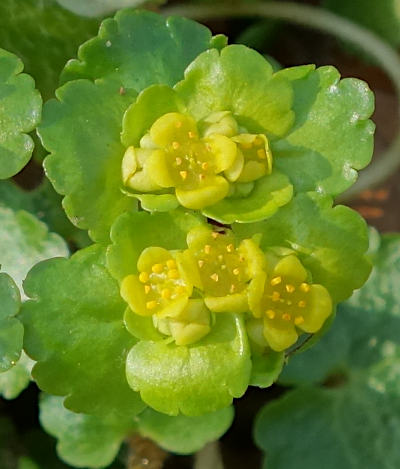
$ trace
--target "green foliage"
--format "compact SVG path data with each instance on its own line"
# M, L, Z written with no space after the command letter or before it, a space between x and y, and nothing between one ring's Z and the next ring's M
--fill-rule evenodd
M67 396L65 406L75 411L102 415L113 413L117 415L133 415L144 407L138 396L131 390L126 382L125 373L125 356L136 341L124 328L122 320L125 306L119 295L117 284L110 276L104 266L104 251L98 246L93 246L80 251L69 259L53 259L36 265L31 271L24 284L26 294L32 299L24 303L20 316L25 328L24 347L30 357L39 362L33 367L32 375L42 389L52 394Z
M0 395L6 399L14 399L28 386L31 379L31 372L34 362L22 351L20 358L16 364L9 370L0 374Z
M29 160L34 146L32 139L26 134L34 129L39 122L41 115L41 109L42 101L39 93L35 88L34 82L30 76L21 73L23 69L23 64L16 56L0 48L0 97L1 101L0 114L1 127L0 132L0 179L9 178L21 170Z
M233 407L228 407L212 414L208 414L198 417L188 417L180 415L176 417L167 416L156 412L150 409L145 410L135 418L111 415L102 417L74 413L64 408L62 404L62 398L43 394L40 401L40 420L42 425L47 432L58 439L57 452L60 458L73 466L98 468L106 466L112 462L118 452L123 441L136 433L154 440L162 447L170 451L184 454L191 453L203 447L205 443L221 436L231 424L233 417Z
M399 255L400 239L398 235L384 235L380 244L375 242L370 252L374 262L374 270L366 285L354 294L352 298L340 306L335 324L323 339L311 349L293 358L282 377L282 382L301 385L298 389L289 392L282 398L265 407L260 413L256 422L255 434L257 443L267 454L266 467L273 469L289 469L297 467L299 459L307 467L323 467L328 469L340 466L344 468L384 467L390 468L397 467L400 462L397 443L400 434L398 365L399 355L399 293L398 284L400 269ZM317 387L317 383L325 383L325 387Z
M12 52L22 59L27 73L33 76L37 86L45 100L54 96L54 92L58 85L60 73L67 60L76 56L77 50L80 44L96 34L99 24L98 20L82 18L60 7L55 0L2 0L0 4L0 46Z
M95 80L104 79L95 83L79 80L68 83L57 91L58 101L47 102L40 130L40 135L45 147L52 153L45 161L47 173L57 191L65 196L64 207L71 221L80 228L89 229L92 239L107 242L109 230L113 220L121 213L135 209L136 202L120 192L121 180L121 163L124 151L119 136L121 131L123 114L138 92L153 83L173 84L183 76L183 70L197 54L208 47L211 37L207 29L188 20L177 18L165 20L155 14L124 11L103 23L98 37L81 46L79 57L81 61L70 62L65 70L64 79L86 78ZM65 128L70 129L65 139ZM148 37L150 31L154 36Z
M9 276L4 273L0 273L0 361L0 373L8 370L17 362L21 354L23 333L23 328L20 322L15 317L19 310L20 306L20 296L18 288Z
M56 0L60 5L76 14L87 17L99 17L120 9L129 7L138 8L149 2L146 0L86 0L84 3L79 0ZM160 4L164 3L164 0L153 0L151 4Z

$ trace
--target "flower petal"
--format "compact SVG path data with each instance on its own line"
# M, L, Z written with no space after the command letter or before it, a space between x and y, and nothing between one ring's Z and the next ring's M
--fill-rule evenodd
M143 250L138 259L137 264L137 268L139 272L151 271L151 268L154 264L166 262L167 260L172 259L171 253L167 250L163 248L159 247L148 247Z
M136 275L129 275L122 280L121 286L120 293L122 297L127 303L133 312L142 316L149 316L153 313L146 308L146 300L144 292L143 286Z
M190 138L189 133L193 133L197 137L198 135L196 123L194 119L190 116L174 112L165 114L155 121L150 130L150 135L153 141L161 148L171 144L173 141L177 141L181 143L189 140Z
M178 268L182 278L188 283L200 289L203 287L200 275L197 264L195 259L189 250L182 251L184 252L179 252L175 255L175 259L177 263Z
M285 257L278 261L278 262L275 266L274 271L274 275L281 275L282 277L286 277L297 280L299 282L304 282L307 277L307 272L298 258L294 255L290 255Z
M321 285L314 285L316 284L310 286L310 290L308 294L308 306L304 313L304 321L301 325L297 326L304 331L310 333L314 333L320 329L325 321L330 315L332 312L332 300L326 288Z
M266 263L265 255L264 254L256 243L251 239L244 239L240 244L238 249L240 253L244 256L247 264L247 273L250 278L252 278L261 273L265 267Z
M212 311L218 313L244 313L249 311L248 298L247 291L245 290L242 292L218 297L212 296L208 296L204 297L204 301L207 307Z
M171 174L170 169L168 165L166 156L164 150L154 150L151 154L145 167L148 174L151 174L152 179L161 187L167 188L175 186L175 182Z
M276 327L271 320L265 319L264 322L264 335L269 345L273 350L278 351L282 351L286 349L292 345L296 342L298 338L298 334L293 324L289 323L284 327Z
M237 147L236 157L231 167L230 167L226 170L225 171L225 175L229 181L233 182L237 180L241 174L244 166L244 157L242 151L238 148Z
M248 301L250 309L254 316L258 318L262 317L261 303L261 299L263 295L265 286L266 276L266 272L261 272L253 279L252 279L248 287Z
M208 144L214 157L214 161L213 162L215 173L219 173L226 170L232 166L235 161L237 153L237 147L235 143L229 138L223 135L217 134L213 134L203 140Z
M176 195L181 205L187 208L197 210L213 204L219 201L225 197L229 190L229 183L221 176L217 176L209 180L208 184L198 188L197 189L187 190L179 188L176 189Z

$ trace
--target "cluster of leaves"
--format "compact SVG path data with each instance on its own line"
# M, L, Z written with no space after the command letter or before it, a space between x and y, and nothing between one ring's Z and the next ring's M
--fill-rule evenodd
M250 241L269 259L294 258L304 286L323 285L326 314L333 318L334 306L350 297L366 280L371 269L366 256L367 236L365 223L354 211L342 206L333 206L333 198L351 186L371 158L373 125L368 119L373 110L373 97L365 83L354 79L342 79L333 67L300 66L275 72L268 60L244 46L227 46L225 37L212 35L207 28L183 18L163 18L153 13L126 10L103 22L98 35L80 47L77 59L69 61L61 73L61 86L45 105L38 133L49 155L43 163L48 177L60 196L69 222L58 208L60 200L47 181L28 194L7 180L0 183L0 317L0 391L6 399L14 397L29 383L30 374L44 393L41 402L41 425L59 440L58 453L71 465L97 467L112 463L124 439L134 432L152 438L169 451L191 453L224 433L233 419L232 399L243 395L249 385L268 387L280 376L288 344L280 347L249 332L252 323L258 331L263 325L227 299L233 310L207 311L209 334L189 344L179 345L170 339L172 327L188 328L200 325L199 311L175 310L161 328L151 317L140 317L122 292L125 278L139 274L140 255L153 246L173 253L186 250L192 227L207 225L207 217L226 225L215 235L231 233L237 243ZM0 179L10 178L26 164L34 149L28 134L40 123L41 97L15 55L0 50L1 121L0 138ZM178 119L190 115L189 135L208 157L213 152L219 168L211 184L181 189L162 163L163 141L175 149L190 144L175 137L179 131L160 125L161 119L174 113L174 127L186 126ZM40 11L26 0L28 11L43 12L43 25L58 17L73 22L74 16L53 3ZM59 60L63 63L71 50L63 48L50 75L38 85L46 99L53 94ZM30 72L45 76L47 57L35 61L23 41L12 50L31 57ZM81 41L97 20L81 19L82 36L69 30L75 41ZM194 279L192 304L198 304L202 298L202 286ZM123 172L128 171L128 180L141 171L139 184L127 187ZM258 145L257 154L266 163L255 163L250 144ZM219 183L226 188L215 204L212 200ZM65 240L80 248L70 259ZM310 342L314 342L331 325L329 320ZM262 266L261 279L273 272ZM325 317L316 328L295 333L318 331ZM155 166L147 166L147 159L156 161ZM186 170L179 173L184 181L188 174ZM98 15L105 13L99 1ZM209 159L200 166L206 170Z

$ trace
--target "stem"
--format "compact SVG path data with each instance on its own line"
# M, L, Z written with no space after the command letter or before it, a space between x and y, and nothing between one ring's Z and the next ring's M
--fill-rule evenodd
M192 5L165 7L162 12L166 15L178 15L190 17L197 20L236 17L252 17L273 18L315 28L331 34L343 40L353 43L373 57L391 79L394 85L398 100L398 111L400 116L400 60L395 49L381 39L369 30L335 14L317 7L289 2L272 1L264 3L254 3L247 5L239 4L234 6L230 5ZM341 196L341 200L352 198L364 190L384 182L400 165L400 123L397 135L388 150L377 159L365 170L361 173L357 182Z
M209 443L201 450L196 453L194 469L224 469L221 455L218 440L213 442Z
M127 439L128 447L128 457L126 463L127 469L163 469L164 462L168 455L165 451L160 448L152 441L137 434L135 434Z

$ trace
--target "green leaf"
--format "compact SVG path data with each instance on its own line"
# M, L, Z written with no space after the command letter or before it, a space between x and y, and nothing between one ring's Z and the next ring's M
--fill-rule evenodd
M40 119L42 102L40 94L35 88L34 80L29 76L21 73L23 69L23 62L10 52L0 49L0 119L1 123L0 132L0 179L5 179L14 175L24 167L31 157L34 145L32 139L26 134L35 129Z
M398 285L400 274L400 237L396 235L383 235L380 247L375 244L370 252L374 262L374 268L368 283L345 303L340 305L335 324L316 346L302 354L294 356L282 378L284 382L303 384L297 390L289 392L282 398L263 408L256 421L255 434L257 444L268 453L268 469L295 469L300 459L305 467L315 467L353 469L372 467L394 468L399 466L400 460L397 444L400 433L399 379L398 366L400 355L400 327L399 310L400 296ZM311 383L319 383L325 381L326 387L312 387Z
M34 362L22 351L20 359L12 368L5 372L0 374L0 395L6 399L14 399L29 385L31 378L31 372Z
M142 251L146 248L151 246L162 247L168 250L187 249L186 237L188 232L194 227L204 222L200 216L181 210L177 210L169 213L164 212L150 214L145 212L127 213L120 216L113 225L111 233L112 245L107 248L107 266L112 275L120 282L124 277L137 271L137 261Z
M250 385L266 388L272 385L278 378L281 373L285 360L285 356L284 352L276 352L270 349L266 349L262 351L252 350L252 371L250 381Z
M183 73L188 64L200 53L209 47L211 39L211 32L205 27L188 19L177 17L171 17L166 19L159 15L146 11L124 10L117 13L115 18L103 21L98 36L81 46L78 53L78 60L72 60L66 66L62 75L62 82L83 78L94 80L101 78L112 78L118 80L123 87L136 90L138 93L150 85L158 83L172 86L183 77Z
M121 213L134 210L137 205L136 199L127 196L121 192L121 162L125 150L120 141L123 114L143 88L155 83L172 85L183 76L183 70L197 54L209 46L211 35L207 29L191 21L180 18L164 19L160 16L149 12L124 11L117 14L115 19L106 20L101 27L98 37L85 44L80 50L81 61L70 61L65 70L64 79L89 78L97 82L79 80L68 83L57 91L57 100L49 101L45 107L43 121L39 130L43 144L51 154L45 160L46 171L57 192L66 196L63 205L71 221L78 227L89 230L90 236L96 241L107 241L112 221ZM67 138L64 129L68 129Z
M26 72L33 76L37 86L45 100L54 96L54 92L58 85L60 72L68 59L75 57L79 45L96 34L99 26L99 21L80 17L64 9L53 0L1 0L0 5L0 46L15 54L23 60Z
M113 82L99 82L95 84L85 80L68 83L56 92L58 100L52 100L46 103L43 119L39 131L44 145L51 153L45 160L45 167L48 176L58 193L66 196L63 201L63 205L70 220L79 228L88 229L92 239L99 241L107 241L110 227L113 221L120 213L135 209L137 203L134 199L126 197L120 190L121 180L121 165L124 149L119 141L123 114L135 95L131 93L120 94L119 85ZM65 136L65 129L68 129L68 137Z
M9 276L4 273L0 273L0 373L9 370L18 360L21 354L23 335L23 328L19 320L15 318L20 308L20 294L18 288Z
M40 263L32 269L24 283L25 292L32 299L24 303L20 316L25 327L24 346L27 352L37 363L31 373L41 389L52 394L66 396L65 403L66 407L77 412L102 415L113 413L117 415L133 415L144 408L139 396L130 389L126 381L125 372L125 357L136 340L125 330L123 323L123 314L126 306L119 294L119 288L104 266L104 249L95 245L78 252L69 259L53 259Z
M58 439L57 452L60 458L67 463L77 467L83 467L96 468L108 466L115 458L124 439L128 433L135 429L135 425L132 416L111 415L101 418L90 415L73 413L65 408L60 397L47 395L42 395L40 401L40 422L44 429L50 434Z
M354 183L357 177L357 171L365 167L372 160L374 124L369 119L374 109L374 96L365 82L351 78L340 80L339 72L332 66L321 67L315 71L312 65L281 70L277 75L288 79L292 82L294 93L293 109L295 114L295 122L288 135L281 140L271 143L274 160L278 169L288 175L297 192L310 191L314 190L332 195L336 195L344 191Z
M99 17L120 9L129 7L136 8L140 7L149 2L146 0L86 0L84 3L79 0L56 0L60 5L78 15L89 17ZM152 0L151 4L160 4L164 3L164 0Z
M156 441L158 445L167 450L175 453L188 454L198 451L208 442L219 439L231 425L234 415L234 408L230 406L217 411L216 412L195 417L189 417L184 415L170 416L156 412L149 408L147 409L136 418L141 435L152 439Z
M141 341L132 348L127 358L127 379L133 389L139 391L143 400L157 411L171 415L176 415L180 412L189 416L197 416L205 413L209 413L230 405L233 397L240 397L245 391L248 385L251 366L247 339L242 319L234 315L221 315L217 316L216 321L209 335L191 346L179 346L165 342Z
M49 233L46 226L32 215L22 210L16 211L0 205L0 262L2 269L12 277L22 292L22 282L30 268L40 261L53 257L68 255L68 249L63 239L55 233Z
M377 34L394 46L400 45L400 12L398 0L380 0L378 5L375 0L353 0L350 2L346 0L323 0L323 6L336 13L364 26Z
M248 131L255 133L262 132L274 136L281 136L285 134L293 123L294 115L291 109L293 96L292 88L288 79L282 76L274 75L270 64L257 52L241 45L231 45L219 51L213 49L203 53L185 70L185 79L175 87L178 94L183 99L187 106L189 114L197 120L204 118L213 112L230 110L234 115L240 124L246 126Z
M293 249L303 264L312 274L313 283L321 284L327 288L334 302L337 303L349 297L355 289L360 288L365 282L370 272L370 264L365 255L368 247L368 236L365 222L356 212L345 206L339 206L332 207L332 199L328 196L313 193L297 194L291 203L281 208L274 216L263 222L252 224L237 224L233 226L234 231L244 238L261 232L262 236L260 247L264 250L270 247L279 246Z

